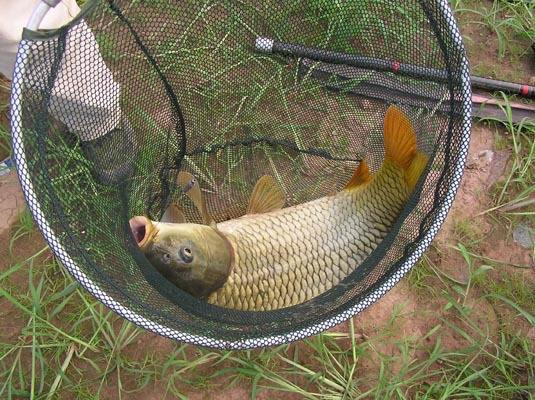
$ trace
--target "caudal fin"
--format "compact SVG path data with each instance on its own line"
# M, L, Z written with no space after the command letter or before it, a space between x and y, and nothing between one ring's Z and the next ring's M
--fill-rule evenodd
M417 151L416 155L413 159L409 167L405 172L405 178L410 191L412 191L416 185L421 175L427 164L429 157L425 154L421 152Z
M405 114L398 108L392 105L387 110L384 121L384 136L385 158L393 162L404 170L407 170L416 154L416 136L411 123Z
M392 105L388 109L385 116L384 125L384 135L385 159L390 161L405 171L405 176L410 190L412 190L416 184L427 163L428 157L417 150L417 144L415 131L408 117L398 108Z

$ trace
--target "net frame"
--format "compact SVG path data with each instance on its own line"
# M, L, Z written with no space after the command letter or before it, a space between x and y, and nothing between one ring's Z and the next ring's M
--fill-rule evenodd
M440 228L453 202L460 183L467 155L471 126L471 89L468 62L464 55L461 62L459 74L462 80L462 89L459 101L462 105L462 134L460 138L460 148L454 173L442 202L438 206L438 216L414 249L408 255L398 270L385 281L376 286L359 302L353 306L342 311L333 317L328 318L310 326L278 335L230 340L210 336L196 335L170 328L137 313L108 294L84 272L83 266L78 265L61 244L61 240L57 237L39 203L28 166L22 128L22 101L24 82L14 79L11 99L12 127L14 158L25 199L35 220L46 241L61 262L82 286L109 308L135 324L163 336L179 341L208 347L232 349L243 349L276 345L298 340L324 331L356 315L368 307L389 291L415 264L428 247ZM450 9L446 0L438 0L439 8L445 20L449 22L449 32L459 52L465 54L461 36ZM27 59L23 51L18 52L15 67L15 77L23 77ZM28 44L23 38L20 49Z

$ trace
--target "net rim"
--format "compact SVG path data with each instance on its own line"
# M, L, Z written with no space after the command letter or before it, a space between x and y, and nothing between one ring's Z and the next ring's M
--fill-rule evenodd
M278 345L305 338L330 328L358 314L382 297L413 267L430 244L447 216L459 187L467 156L471 127L471 88L468 61L466 57L460 33L447 0L439 0L438 4L443 16L448 22L449 33L461 55L459 72L461 77L461 102L463 106L462 132L459 139L461 144L454 173L456 179L452 179L442 203L438 208L438 216L420 241L401 266L392 276L372 290L358 303L331 317L304 328L288 332L280 335L228 340L181 331L167 327L140 315L107 294L97 283L90 279L65 250L60 241L52 229L38 202L28 169L21 126L22 116L22 107L21 103L23 83L19 78L25 74L26 56L22 48L31 41L25 38L20 43L16 58L10 103L11 107L11 125L14 159L18 176L26 202L39 229L53 252L70 273L84 288L105 305L124 318L135 324L148 330L171 339L191 344L220 349L231 349L236 350Z

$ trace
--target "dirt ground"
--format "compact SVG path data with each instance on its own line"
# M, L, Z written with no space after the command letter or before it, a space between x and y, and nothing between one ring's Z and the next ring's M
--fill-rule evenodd
M502 178L509 155L506 151L501 151L494 148L495 129L479 124L474 127L469 153L468 164L454 205L434 244L441 249L440 255L431 249L428 253L439 269L461 281L466 280L468 275L466 264L458 252L449 247L456 245L454 232L457 221L470 220L480 234L493 238L483 242L482 254L508 264L519 264L535 267L531 252L513 242L511 234L479 214L490 207L489 188L497 180ZM390 332L393 339L407 339L415 342L447 315L447 311L442 311L439 302L425 300L409 286L405 278L379 301L357 316L354 322L358 334L363 338L372 338L389 325L394 311L398 316L395 322L395 329ZM40 250L45 245L39 233L35 232L18 240L13 254L9 254L10 232L5 229L0 234L0 271L4 271L16 262ZM139 336L136 342L126 348L125 353L135 355L139 348L143 348L145 353L162 359L176 347L176 343L147 332ZM26 322L17 310L5 299L0 299L0 324L3 328L0 337L2 341L14 340ZM190 399L242 399L248 396L249 388L238 385L224 390L209 389L190 392L187 387L182 388ZM477 324L497 333L499 316L489 301L479 300L471 306L476 310L474 317ZM131 399L159 399L165 396L164 386L156 383L128 396ZM380 353L395 356L400 355L401 349L393 341L373 343ZM454 349L460 346L464 339L454 332L441 336L444 349ZM11 176L9 185L10 203L20 206L21 197L20 190ZM116 378L112 375L108 380L108 388L104 388L101 394L103 399L113 399L116 394ZM27 289L27 274L14 274L9 282L23 290ZM377 374L377 360L370 358L361 372L361 377ZM513 272L523 274L526 280L535 283L535 268ZM135 387L135 382L124 377L121 383L124 388ZM347 321L331 330L335 332L347 332ZM259 394L258 399L269 399L273 395L268 390ZM417 354L412 350L411 357L426 358L426 353ZM11 219L16 217L19 207L8 214ZM212 368L207 368L207 375L216 371ZM8 191L1 190L2 195ZM520 328L528 330L527 326Z
M11 171L10 173L0 176L0 235L7 231L15 222L20 214L26 207L18 179L15 171ZM3 243L0 244L0 248L4 248Z

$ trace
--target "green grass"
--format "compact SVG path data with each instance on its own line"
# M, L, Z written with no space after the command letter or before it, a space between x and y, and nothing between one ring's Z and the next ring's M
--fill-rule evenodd
M503 125L507 132L498 142L500 147L507 148L511 153L510 167L503 179L498 182L492 189L493 201L493 206L483 212L488 215L498 224L505 226L508 232L512 231L517 224L522 223L532 227L535 226L535 213L532 208L535 203L535 172L532 165L535 160L535 120L525 120L518 124L513 124L511 120L511 109L507 97L502 94L505 104L502 108L507 120ZM535 248L531 255L535 258Z
M10 135L8 130L5 126L1 125L0 126L0 160L2 160L7 157L10 156L11 152Z
M7 123L3 123L3 118L0 122L0 161L2 160L11 154L11 139L9 131L9 127ZM8 82L2 78L0 81L0 114L3 114L7 112L9 103L9 98L10 86Z
M471 61L473 73L485 76L490 76L498 79L528 82L529 76L525 71L529 66L532 55L531 45L535 40L535 3L521 0L504 1L500 0L452 0L450 2L460 18L462 30L471 33L464 35L465 41L469 54L474 56ZM496 57L496 63L490 63L486 60ZM506 68L499 64L506 64Z
M407 276L408 282L411 288L424 297L431 295L434 295L435 291L433 285L429 285L431 278L438 277L437 268L435 264L429 255L432 250L428 250L428 252L422 256L422 258L411 270Z
M475 225L471 219L463 219L455 221L454 232L455 237L462 243L470 248L476 247L478 243L484 239L484 236L481 232L479 227Z
M13 247L18 239L22 238L26 235L28 235L36 229L34 223L33 218L29 210L26 207L23 212L19 216L18 221L15 225L10 239L9 248L10 252L12 252Z
M352 321L347 332L322 334L302 342L300 346L286 345L260 351L218 352L177 345L168 354L158 355L137 352L135 341L146 333L119 318L89 297L53 260L37 264L33 258L24 262L22 267L13 274L23 271L28 275L26 292L5 287L10 275L2 277L2 296L10 300L26 321L15 343L2 343L2 383L0 393L6 398L17 395L39 398L62 398L70 395L96 399L111 383L117 390L110 395L116 398L126 398L157 383L172 397L185 396L192 391L246 385L253 399L255 393L269 388L275 397L287 392L309 399L410 398L509 398L514 395L533 392L535 354L526 337L517 333L490 336L472 322L472 309L452 295L442 294L446 310L435 326L418 337L403 337L396 333L398 321L403 313L394 309L392 315L371 338L358 333L359 325ZM535 326L533 318L509 293L490 291L509 300L505 304ZM454 334L464 339L453 348L446 348L441 342ZM367 373L371 359L374 374ZM211 366L211 370L207 375L202 368ZM414 315L420 321L422 316Z
M117 316L84 291L44 246L31 254L21 254L20 249L36 240L34 227L26 211L12 228L5 267L0 272L0 319L4 325L0 337L0 398L81 399L189 398L194 393L205 393L207 398L241 389L245 398L285 398L290 395L300 399L535 399L535 348L528 332L535 330L535 302L532 277L526 265L514 265L493 259L481 251L488 239L469 219L455 220L451 247L433 246L406 278L408 289L417 296L414 312L404 304L397 304L382 317L371 312L367 317L353 318L341 332L330 331L293 344L252 351L214 351L165 341L149 334ZM320 110L333 104L312 103L308 106L318 112L310 122L292 119L291 105L319 92L320 87L311 80L298 81L295 74L284 74L286 66L263 56L246 59L235 55L245 52L227 43L229 24L245 31L249 28L238 19L216 21L205 6L190 19L200 25L210 45L189 43L196 39L186 31L178 40L190 44L188 53L181 52L171 41L162 43L155 57L168 60L169 72L179 75L181 66L192 63L198 73L180 99L213 110L209 117L189 115L196 132L218 128L213 144L241 134L244 126L252 126L252 135L269 135L274 117L279 117L278 129L293 137L298 145L306 148L308 133L317 131L324 116ZM482 215L506 237L519 222L533 225L535 134L535 127L528 121L518 125L509 122L497 126L495 149L510 150L513 155L504 179L491 188L492 203ZM516 62L525 56L525 44L533 39L533 6L524 1L477 1L459 0L452 2L461 16L491 31L497 38L496 64L475 66L482 72L498 72L500 59ZM61 192L73 196L72 185L84 185L87 193L113 198L115 194L89 181L89 167L76 146L59 138L51 144L50 160L69 160L55 163L61 168L52 183ZM358 23L352 32L342 28L362 16L362 9L350 9L356 13L340 14L326 2L311 1L303 14L308 21L328 31L325 43L343 51L351 44L346 38L360 33ZM226 183L245 196L251 188L233 177L243 161L227 148L214 159L226 172L223 183L216 180L204 156L188 157L184 163L213 191ZM289 174L297 176L307 160L295 159L285 149L268 150L261 147L249 157L258 156L275 165L284 157L296 167ZM222 73L245 70L255 77L242 88L229 87L218 80ZM91 199L73 197L63 199L67 211L91 218ZM329 124L340 126L344 117L359 114L355 105L339 96L329 101L338 102L339 112ZM151 127L156 140L162 140L166 126L138 110L138 123ZM112 239L108 229L97 227L87 234L105 248ZM158 148L150 147L136 161L139 168L148 168ZM98 38L107 56L119 63L122 57L113 53L114 44L106 37ZM378 20L376 26L385 41L399 38ZM0 128L0 148L9 153L7 128ZM455 252L459 261L455 266L440 265L449 252ZM117 210L112 203L105 213L110 221ZM258 118L258 110L272 109L274 114ZM272 169L284 181L290 178L278 167ZM288 2L288 16L301 2ZM401 15L397 5L387 11L392 15ZM294 194L296 201L311 194L306 192ZM269 76L260 67L272 63ZM132 210L143 210L143 204L130 204ZM219 61L230 67L223 72L218 68ZM349 145L340 139L340 153ZM452 269L463 270L463 278L453 273ZM214 63L201 63L210 54ZM318 141L334 141L326 134ZM136 109L136 98L127 105ZM280 24L270 15L270 24ZM98 245L93 254L98 260ZM411 19L410 13L399 17Z
M535 293L532 289L532 284L519 274L508 274L502 271L495 277L486 276L481 282L481 286L485 288L485 292L489 295L498 295L504 298L509 299L519 307L533 312L535 302ZM494 301L499 301L498 299L494 298Z

